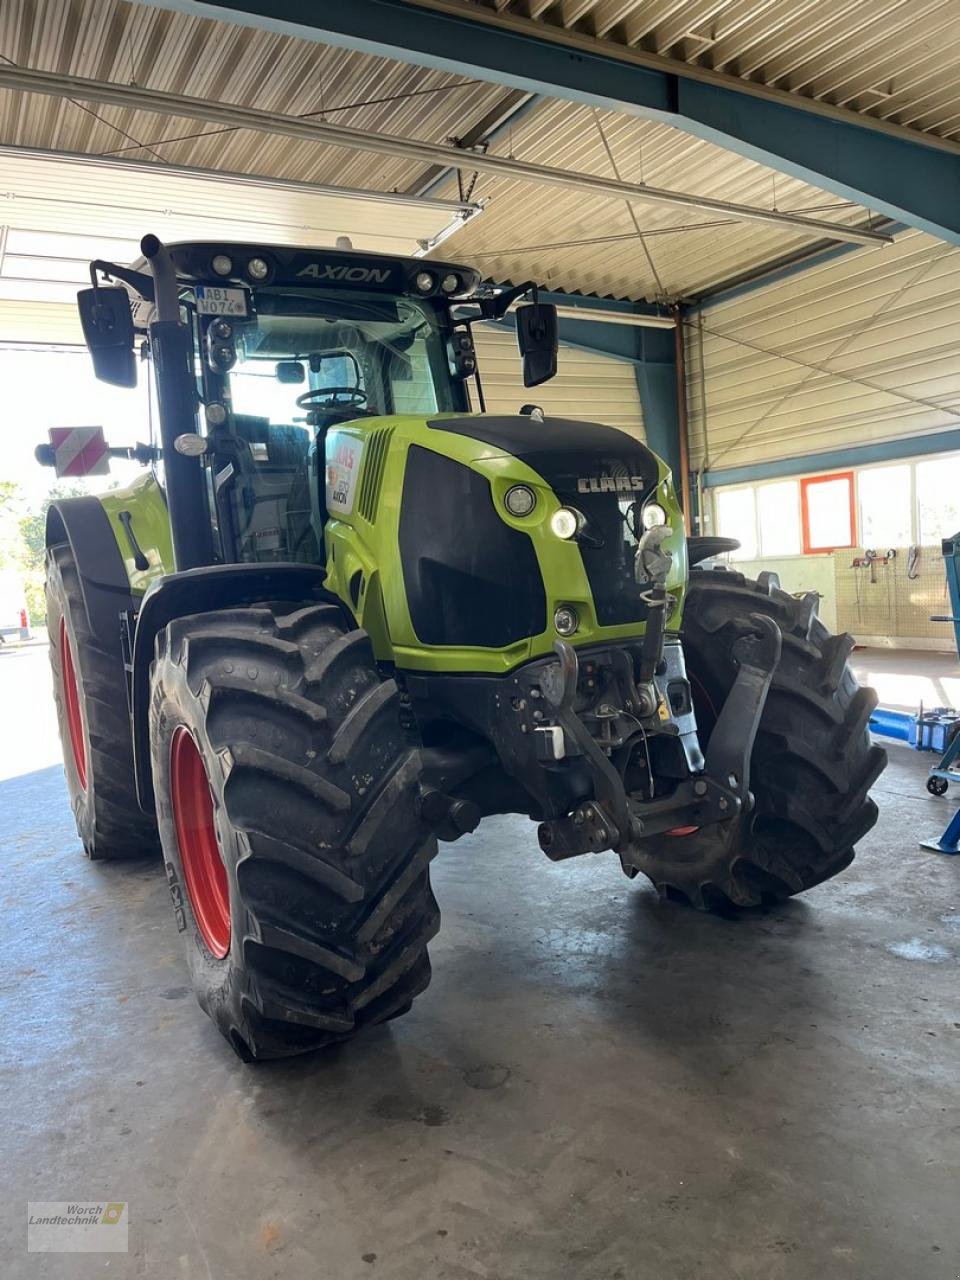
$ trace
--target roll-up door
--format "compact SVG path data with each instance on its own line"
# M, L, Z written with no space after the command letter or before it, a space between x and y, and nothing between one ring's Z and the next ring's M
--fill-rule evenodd
M633 365L626 361L561 344L556 377L540 386L528 389L523 386L516 334L512 331L478 323L473 329L487 411L493 413L516 413L524 403L534 403L543 408L546 414L593 421L625 430L645 440L642 409Z
M82 345L83 336L76 305L63 303L33 302L22 300L0 299L0 344L33 345Z

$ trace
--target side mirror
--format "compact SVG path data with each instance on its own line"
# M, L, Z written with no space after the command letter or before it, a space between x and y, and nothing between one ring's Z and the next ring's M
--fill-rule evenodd
M557 369L558 346L559 342L557 308L551 304L527 304L517 307L516 314L518 345L523 361L523 382L525 387L537 386L555 376Z
M283 384L302 384L305 380L306 376L303 364L296 360L278 361L275 370L275 374L278 381Z
M125 288L114 286L80 290L77 295L78 307L85 340L93 361L95 376L100 380L121 387L135 387L137 383L137 372L134 348L135 335L129 296Z

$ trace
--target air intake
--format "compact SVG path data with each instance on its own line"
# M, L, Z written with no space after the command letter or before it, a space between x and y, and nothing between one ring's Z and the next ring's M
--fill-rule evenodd
M381 488L390 442L394 431L394 427L385 427L371 433L367 443L366 455L357 503L358 514L369 523L375 523Z

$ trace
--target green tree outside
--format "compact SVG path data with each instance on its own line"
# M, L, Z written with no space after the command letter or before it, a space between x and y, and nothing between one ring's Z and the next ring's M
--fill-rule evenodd
M26 503L19 485L11 481L0 481L0 568L17 572L22 579L31 626L45 625L46 611L44 590L46 513L51 503L61 498L80 496L89 492L84 482L59 482L54 484L40 504L32 507Z

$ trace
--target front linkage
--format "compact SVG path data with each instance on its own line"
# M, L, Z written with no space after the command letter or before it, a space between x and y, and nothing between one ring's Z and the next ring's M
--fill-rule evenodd
M481 746L474 757L461 753L455 768L447 751L429 747L425 750L425 809L437 824L441 838L451 840L473 829L484 813L523 808L539 820L539 845L552 861L612 849L623 857L644 839L666 833L681 835L737 818L751 809L750 762L757 732L781 652L781 633L776 621L760 612L748 615L749 629L733 647L738 672L711 729L706 753L702 752L680 638L664 634L664 621L673 602L665 588L671 557L663 548L663 530L656 528L645 533L637 550L637 573L649 610L646 632L635 641L576 649L564 640L555 641L555 656L532 661L505 679L407 676L407 688L415 709L427 707L458 724L468 724L491 745L503 774L521 787L526 804L489 780L490 759Z
M538 834L542 850L553 860L609 849L621 854L647 836L673 831L680 833L736 817L753 805L749 785L750 757L769 688L780 656L781 638L777 624L760 615L753 615L758 634L742 641L739 673L713 731L701 771L679 781L668 795L656 797L651 773L649 794L627 790L623 774L611 760L613 741L604 751L602 741L574 707L582 684L576 651L564 642L557 642L559 664L545 674L544 693L555 714L557 726L582 754L593 779L594 799L582 800L569 816L540 823ZM689 766L700 755L685 677L680 675L683 654L677 643L664 646L666 655L652 684L657 698L655 715L661 707L674 709L674 717L659 724L658 733L678 738ZM607 665L621 699L621 710L607 701L593 711L594 722L608 732L621 719L633 719L649 750L648 729L626 709L650 700L647 688L634 684L627 653L621 648L599 658L597 666Z

